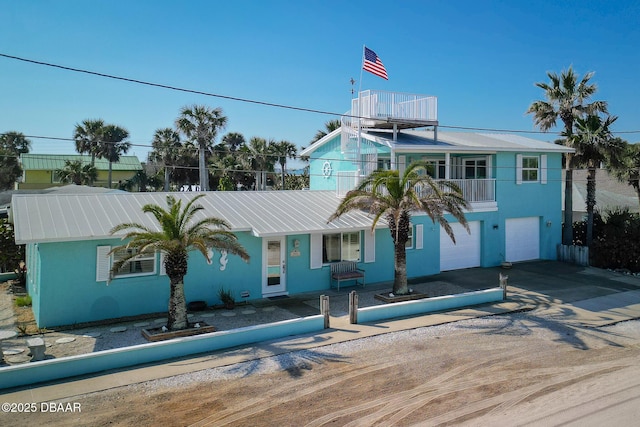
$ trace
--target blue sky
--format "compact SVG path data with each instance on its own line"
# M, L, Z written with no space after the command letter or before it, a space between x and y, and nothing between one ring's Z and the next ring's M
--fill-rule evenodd
M610 113L619 116L613 131L640 131L638 104L640 97L640 3L636 1L427 1L266 1L164 1L160 0L114 1L94 0L34 1L0 0L0 53L87 70L217 94L338 113L350 109L350 78L360 79L363 44L372 49L381 57L389 74L389 82L364 72L361 88L437 95L441 128L457 126L535 131L531 116L525 114L528 105L544 95L533 83L547 80L546 71L559 72L571 65L581 75L592 70L599 88L596 98L608 101ZM45 67L0 57L0 132L15 130L25 134L70 138L76 123L97 117L129 129L134 154L144 161L155 129L172 126L182 106L196 104L222 108L229 121L226 131L292 142L305 147L318 129L335 116L294 111L166 90ZM75 154L72 142L32 139L32 153ZM640 133L618 134L631 142L640 141ZM535 138L553 140L555 135L530 135Z

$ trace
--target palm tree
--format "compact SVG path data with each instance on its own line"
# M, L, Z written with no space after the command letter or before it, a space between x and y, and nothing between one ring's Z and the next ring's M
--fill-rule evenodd
M22 169L19 160L20 155L29 152L31 142L21 132L10 131L0 135L0 190L4 190L13 189L15 182L22 173Z
M91 165L95 165L95 159L99 151L103 136L103 130L105 125L103 119L97 119L93 120L87 119L80 124L76 124L73 136L76 146L76 151L80 154L86 153L91 155Z
M193 105L195 106L184 107L180 112L180 116L176 121L176 126L187 138L196 143L199 149L199 172L201 191L209 191L208 178L208 171L206 167L206 152L212 149L218 130L224 128L227 122L227 117L224 116L221 108L212 109L205 106Z
M155 131L152 143L152 150L149 154L150 161L159 162L163 164L164 172L164 192L169 191L170 187L170 174L171 170L175 171L175 167L181 147L180 136L176 130L169 128L163 128Z
M71 160L65 160L65 164L63 168L56 171L58 177L62 183L72 183L78 185L89 185L97 179L98 172L95 166L90 164L83 165L81 160L69 161Z
M449 212L469 232L468 224L464 214L464 209L468 209L469 205L462 195L460 188L451 182L435 182L427 173L430 166L427 162L413 162L406 169L401 177L397 170L388 171L380 170L374 171L361 182L356 189L348 192L333 215L329 218L329 222L352 210L365 210L374 216L372 227L372 232L382 216L388 223L394 246L394 260L395 268L393 290L394 295L403 295L408 293L406 266L406 244L409 235L411 215L412 210L426 213L434 223L439 223L455 244L455 237L452 229L444 215Z
M546 73L551 83L536 83L536 86L544 90L546 100L535 101L528 107L527 114L534 114L534 124L544 132L556 126L556 122L559 117L564 126L565 145L571 147L571 136L574 131L574 124L576 119L588 114L607 113L607 103L603 101L586 102L593 96L597 89L597 85L589 83L594 73L588 71L578 83L578 77L570 66L569 69L562 72L560 76L552 72ZM573 239L572 219L573 209L572 201L573 167L572 154L567 152L566 157L565 190L564 210L563 244L571 246Z
M612 171L615 177L621 182L625 182L635 189L639 204L640 206L640 143L630 144L616 137L617 143L625 147L625 152L622 164L613 167Z
M584 118L576 118L576 132L570 136L572 146L577 149L573 160L576 165L587 167L588 171L587 178L587 195L586 202L587 212L586 245L590 247L593 239L593 217L596 200L596 173L599 166L603 163L616 167L621 164L624 151L624 145L619 143L619 140L613 138L610 126L617 120L617 116L609 116L603 120L597 115L589 115Z
M111 251L111 253L126 251L125 255L113 263L112 273L117 271L140 254L150 254L160 251L164 254L164 266L170 282L170 291L167 328L172 331L188 328L186 304L184 289L184 277L187 273L189 251L198 250L209 263L208 249L224 250L241 257L245 261L249 261L249 255L233 233L229 231L229 225L224 220L214 217L196 218L196 215L205 208L195 202L205 194L200 194L191 199L182 210L182 200L177 200L171 194L166 197L168 209L154 204L143 205L142 212L151 214L157 222L157 227L150 227L137 223L125 223L115 226L111 231L111 235L120 231L130 230L123 236L123 240L129 240L127 244L115 247Z
M102 140L99 146L97 157L107 159L109 163L108 170L108 188L112 188L112 163L116 163L120 161L120 156L127 153L132 144L125 140L129 137L129 132L124 128L110 124L104 126L102 130Z
M252 137L249 142L244 154L251 160L251 169L255 171L256 177L255 184L256 190L266 190L266 173L273 171L274 161L271 152L271 147L274 143L273 139L268 141L266 139L258 137Z
M282 141L275 143L271 144L271 150L272 154L276 156L279 163L280 163L282 175L282 190L285 190L285 181L286 169L285 169L287 158L295 159L297 155L297 147L292 143L283 139Z
M310 142L310 145L318 141L328 134L341 127L341 121L338 119L334 119L326 122L325 125L325 129L319 129L316 133L314 137Z
M221 145L223 145L229 152L234 153L241 147L246 143L244 136L240 133L234 132L230 132L223 137L221 141Z

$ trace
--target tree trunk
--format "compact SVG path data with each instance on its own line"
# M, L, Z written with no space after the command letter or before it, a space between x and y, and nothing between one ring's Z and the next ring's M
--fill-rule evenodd
M169 191L170 172L168 167L166 165L164 168L164 191L167 192Z
M109 160L108 173L108 188L111 189L112 187L112 162L113 161Z
M184 291L183 277L175 280L171 280L170 287L170 294L168 312L168 317L167 328L170 330L177 330L186 329L188 326L186 301Z
M594 207L596 203L596 173L597 171L595 167L590 167L588 171L587 182L587 194L586 207L587 211L586 242L586 246L591 247L593 239Z
M410 225L410 216L408 212L404 211L399 213L397 220L394 214L387 215L387 220L394 245L394 278L393 293L396 295L405 295L409 293L408 289L407 278L406 255L406 243L408 239L408 233Z
M567 161L565 179L564 213L564 221L562 239L562 243L565 245L573 245L573 208L572 199L573 171L570 164L571 160L570 156L567 156Z
M199 165L200 191L208 191L209 187L208 178L208 172L206 166L205 146L201 145L199 149Z
M405 241L404 243L396 243L394 246L394 278L393 291L394 295L405 295L409 293L408 289L407 278Z

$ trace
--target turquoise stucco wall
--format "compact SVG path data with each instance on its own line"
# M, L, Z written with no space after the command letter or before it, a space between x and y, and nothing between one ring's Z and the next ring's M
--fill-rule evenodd
M561 187L562 177L562 155L558 153L547 153L547 183L528 183L516 184L516 177L516 153L498 153L496 164L496 194L499 211L499 222L503 240L502 247L504 247L504 224L507 218L540 217L540 259L556 260L557 256L557 245L561 243L562 203ZM530 155L540 155L540 153L531 153L523 152L517 154Z
M311 154L310 161L310 188L313 190L335 190L337 181L336 176L338 172L345 171L354 171L358 168L350 161L346 160L341 152L341 139L339 134L330 141L324 144ZM331 174L327 176L323 174L323 167L325 162L329 162L331 169Z

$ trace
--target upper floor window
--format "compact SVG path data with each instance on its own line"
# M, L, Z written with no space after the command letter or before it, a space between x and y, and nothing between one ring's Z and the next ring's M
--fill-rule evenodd
M528 155L516 154L516 183L520 184L524 182L530 182L528 183L539 182L546 185L547 181L547 155L534 156Z
M327 263L343 261L360 261L360 231L356 232L347 233L325 234L323 236L323 263Z
M434 160L426 159L425 161L428 165L427 173L431 178L438 179L445 179L445 160Z
M539 158L536 156L523 156L522 161L522 181L527 182L537 182L539 177Z
M487 178L487 160L484 158L480 159L464 159L464 179L483 179Z

